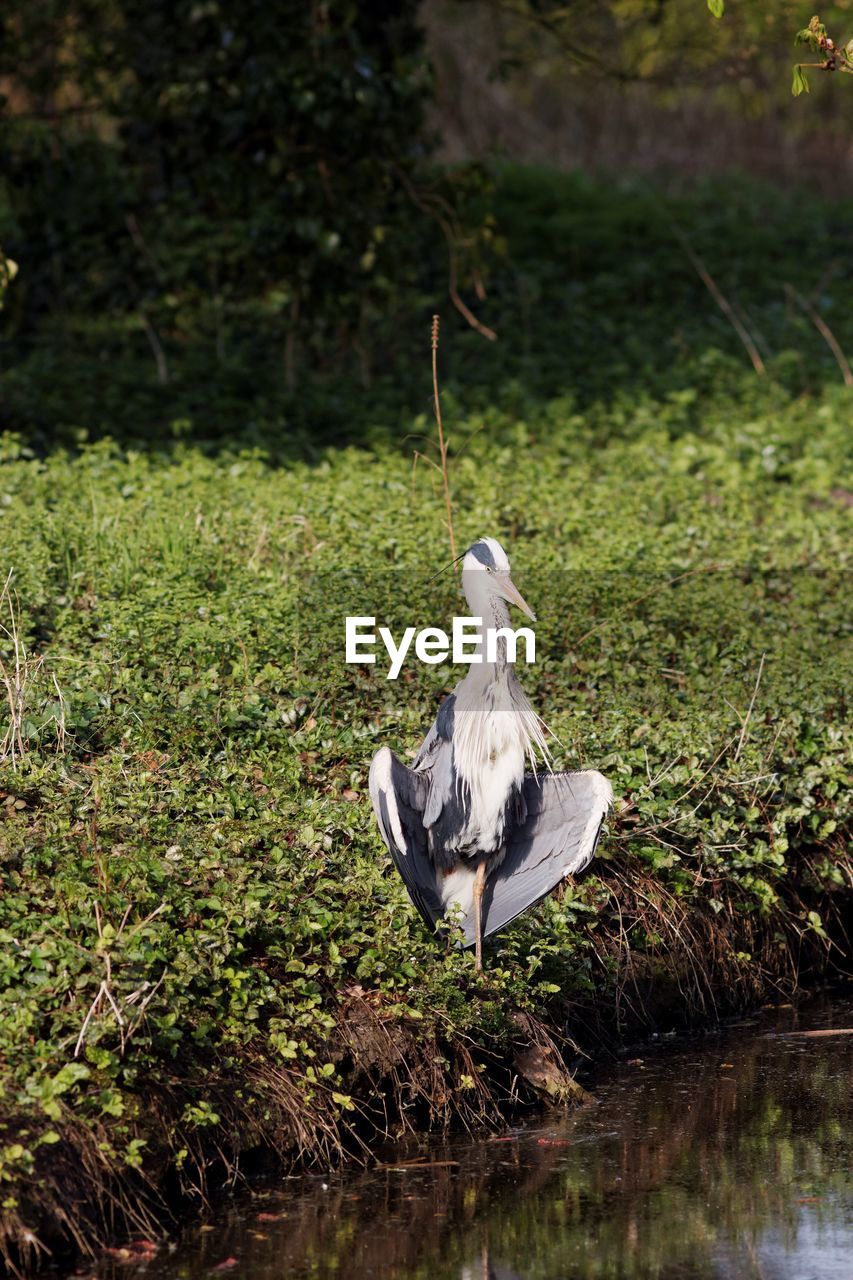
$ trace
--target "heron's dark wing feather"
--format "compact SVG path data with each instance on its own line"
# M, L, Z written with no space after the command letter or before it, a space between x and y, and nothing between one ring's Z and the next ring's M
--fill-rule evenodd
M454 725L456 701L456 694L452 693L442 701L435 720L427 734L413 762L413 771L419 771L431 767L435 753L443 743L448 743L452 741Z
M484 898L484 937L503 928L525 910L539 901L566 876L583 870L593 856L603 821L612 800L610 785L596 770L525 777L523 789L527 810L526 819L508 835L506 857L487 882Z
M427 836L423 821L423 811L427 802L429 783L427 775L411 771L387 748L381 748L372 760L369 777L369 790L380 831L395 864L403 879L412 900L431 930L443 914L443 905L437 889L435 872L427 852Z
M423 815L424 827L430 828L435 826L447 808L458 795L459 791L453 755L453 748L451 742L439 740L432 755L427 799ZM437 829L435 833L436 844L441 847L442 830Z
M445 810L458 798L459 788L454 761L453 740L456 700L456 694L451 694L442 702L435 721L424 741L413 763L413 771L426 773L429 779L427 799L423 812L423 823L426 828L435 827L443 815L453 828L455 814L445 814ZM442 830L437 829L433 834L433 848L439 850L443 848Z

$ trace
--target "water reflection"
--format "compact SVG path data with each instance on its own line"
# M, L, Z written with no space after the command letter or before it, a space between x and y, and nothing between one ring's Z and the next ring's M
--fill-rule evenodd
M853 1028L853 1002L762 1015L753 1025L651 1053L620 1067L597 1089L598 1105L488 1141L457 1140L396 1155L397 1162L366 1173L288 1180L279 1188L239 1200L207 1230L193 1230L169 1259L162 1256L144 1268L148 1280L188 1280L220 1272L237 1280L324 1277L453 1280L699 1280L849 1280L853 1272L853 1200L850 1181L853 1150L853 1035L791 1035L810 1028ZM108 1263L96 1273L105 1278L134 1270Z

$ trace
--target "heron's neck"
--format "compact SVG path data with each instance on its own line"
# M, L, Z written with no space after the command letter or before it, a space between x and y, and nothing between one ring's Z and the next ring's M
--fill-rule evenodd
M492 590L490 577L486 574L480 572L463 575L463 590L468 606L470 616L482 618L485 626L506 626L509 622L509 613L507 605L503 599Z
M485 630L508 627L510 622L508 606L503 599L491 592L486 574L477 574L475 580L465 584L465 594L470 616L481 620L481 630L478 650L483 656L483 662L471 666L470 675L485 683L506 677L509 668L506 658L506 641L502 639L498 643L495 663L485 661Z

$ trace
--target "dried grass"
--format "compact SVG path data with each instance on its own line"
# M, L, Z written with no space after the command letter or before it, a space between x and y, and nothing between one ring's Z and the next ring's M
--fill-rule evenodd
M0 741L0 765L9 762L13 771L18 768L28 749L30 738L29 725L34 716L44 712L45 704L53 700L57 709L50 715L55 724L56 749L59 754L64 753L66 742L66 704L55 674L47 666L43 655L34 655L28 651L22 635L20 602L13 586L13 571L9 570L0 594L0 685L6 717L6 726ZM4 659L3 650L10 651Z

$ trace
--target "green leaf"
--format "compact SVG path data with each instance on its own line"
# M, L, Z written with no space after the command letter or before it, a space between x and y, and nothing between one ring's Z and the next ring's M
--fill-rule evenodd
M812 929L822 938L828 940L828 936L825 930L823 923L819 914L813 910L808 912L807 917L808 922Z
M60 1069L48 1083L48 1087L54 1096L62 1094L79 1082L88 1079L91 1073L88 1067L78 1062L69 1062Z
M145 1139L132 1139L129 1143L123 1157L125 1162L129 1167L137 1169L141 1168L142 1164L142 1151L146 1144Z
M707 0L708 8L713 16L718 19L722 17L724 12L724 0Z
M805 92L810 92L807 78L801 66L796 64L793 69L792 90L792 94L796 97Z

